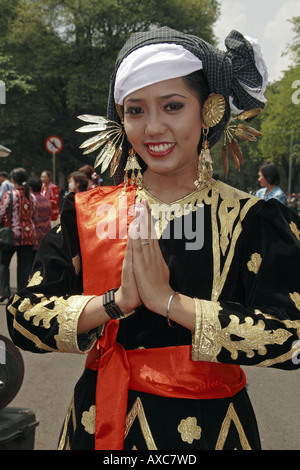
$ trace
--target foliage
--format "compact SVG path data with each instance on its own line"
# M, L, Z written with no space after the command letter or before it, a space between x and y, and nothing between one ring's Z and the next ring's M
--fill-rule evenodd
M218 16L219 7L217 0L147 0L147 2L136 0L0 0L0 79L5 81L7 88L7 105L0 107L0 143L12 149L10 157L0 162L2 168L10 170L15 166L23 166L38 175L45 168L51 169L52 163L51 155L46 152L44 145L45 139L50 135L59 135L64 143L63 151L56 157L56 169L65 176L84 163L93 163L94 157L83 157L79 147L81 140L74 130L79 126L76 116L83 113L105 114L109 80L118 51L129 36L136 31L167 25L176 29L200 35L209 42L214 42L213 25Z

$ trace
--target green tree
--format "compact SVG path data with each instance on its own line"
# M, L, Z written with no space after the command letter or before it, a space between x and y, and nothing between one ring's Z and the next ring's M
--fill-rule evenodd
M219 8L217 0L150 0L146 1L132 0L0 0L0 53L11 56L12 68L17 76L26 77L26 82L33 87L17 97L14 90L10 87L7 96L7 103L1 110L0 142L12 149L12 154L3 164L11 168L16 165L23 165L38 175L42 169L51 168L51 157L45 150L44 143L47 136L54 134L59 135L64 141L64 151L56 158L57 170L66 175L84 163L93 163L94 157L83 157L79 147L82 137L74 131L80 124L76 116L83 113L105 114L109 79L118 51L125 41L133 32L165 25L194 34L201 34L208 42L214 42L213 25L218 16ZM0 79L4 72L0 70Z

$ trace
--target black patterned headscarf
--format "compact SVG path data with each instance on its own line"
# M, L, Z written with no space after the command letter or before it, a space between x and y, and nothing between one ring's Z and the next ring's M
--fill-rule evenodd
M266 86L267 74L262 57L254 51L255 46L239 32L234 30L228 35L225 41L227 51L220 51L200 38L193 35L185 34L165 27L145 32L134 33L123 47L117 57L115 71L111 77L107 111L108 118L119 123L120 119L117 112L114 100L114 91L115 79L118 68L123 60L134 51L144 46L162 43L174 43L180 45L192 53L202 61L203 70L208 82L209 93L222 94L226 102L226 111L223 119L219 124L211 128L208 137L211 147L219 140L230 115L230 110L233 109L241 111L264 107L263 93ZM125 142L123 155L114 176L116 184L122 183L124 176L124 169L127 157L128 143ZM184 69L182 75L185 76Z

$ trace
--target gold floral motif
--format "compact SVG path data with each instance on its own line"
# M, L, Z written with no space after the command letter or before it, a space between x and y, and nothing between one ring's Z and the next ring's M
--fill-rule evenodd
M299 241L300 239L300 231L297 226L294 222L291 222L290 225L291 230L294 234Z
M295 304L298 310L300 310L300 294L296 292L292 293L290 293L290 297Z
M262 261L262 259L261 255L257 253L253 253L250 260L247 264L248 269L249 271L255 273L253 274L257 274L261 265Z
M95 434L95 428L96 410L96 406L94 405L92 405L88 411L83 412L81 422L84 427L86 432L92 435L93 434Z
M40 271L38 271L34 273L29 282L27 287L31 287L33 286L40 285L43 280L43 278Z
M182 419L177 429L180 434L181 434L181 438L183 442L187 442L188 444L192 444L194 440L199 440L201 437L201 431L202 433L201 427L197 425L197 419L194 417L189 417L186 419Z

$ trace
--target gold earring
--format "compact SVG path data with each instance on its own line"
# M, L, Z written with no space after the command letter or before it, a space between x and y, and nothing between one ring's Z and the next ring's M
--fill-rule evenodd
M142 184L142 178L141 167L138 162L135 151L132 147L129 151L129 155L127 159L126 165L125 167L124 186L125 188L128 184L130 179L130 184L133 185L138 185Z
M213 173L212 160L208 142L207 137L209 130L209 128L203 130L203 138L202 149L198 159L198 164L197 179L194 183L198 189L205 187L212 177Z

